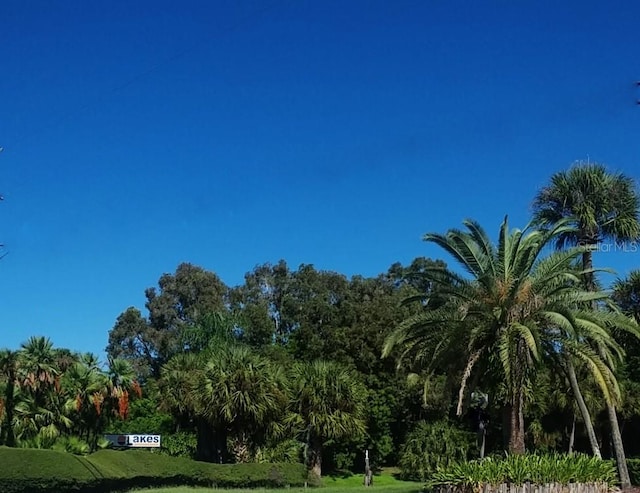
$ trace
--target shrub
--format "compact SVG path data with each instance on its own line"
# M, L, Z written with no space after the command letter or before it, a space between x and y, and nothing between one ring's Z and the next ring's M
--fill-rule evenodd
M640 458L634 458L632 459L627 459L627 464L631 482L632 485L640 485Z
M161 453L175 457L180 457L193 459L196 455L197 443L197 436L193 433L183 432L166 435L162 435L162 446Z
M491 458L466 462L460 462L451 464L445 469L440 468L434 472L428 482L431 487L451 485L474 488L482 484L496 484L507 483L517 485L521 485L528 482L537 484L558 483L562 484L577 483L603 483L614 484L616 480L616 471L611 461L606 461L590 456L579 454L571 455L552 454L548 455L510 455L503 459L499 460Z
M279 463L299 463L303 462L303 455L305 444L294 439L288 439L274 444L268 444L265 446L260 448L256 454L256 462Z
M464 461L468 459L475 446L475 435L457 428L448 421L440 421L433 423L429 423L422 421L409 434L401 450L399 465L401 469L401 478L409 480L426 480L435 471L458 461Z

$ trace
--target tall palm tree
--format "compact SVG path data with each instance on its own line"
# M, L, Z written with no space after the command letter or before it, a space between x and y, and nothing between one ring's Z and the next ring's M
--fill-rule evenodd
M584 250L578 247L544 256L546 247L557 237L570 231L569 221L561 221L547 231L533 228L510 231L506 217L500 228L498 244L494 245L480 225L473 221L465 221L466 231L454 229L445 234L427 233L424 240L437 244L449 253L468 275L464 276L445 268L433 268L429 273L433 280L443 286L442 294L448 298L441 307L423 312L404 321L387 337L382 356L387 356L397 347L401 348L399 364L408 363L431 366L450 356L453 349L465 363L461 378L457 413L462 413L466 387L473 373L481 369L502 381L501 391L508 430L507 445L511 453L523 453L525 449L524 407L526 390L537 364L542 358L559 352L572 354L586 362L608 400L616 400L618 393L617 381L604 361L580 340L587 333L615 353L618 348L606 329L611 323L626 323L578 310L581 303L606 299L606 293L585 291L574 262Z
M574 231L568 231L559 237L558 246L581 244L587 247L582 256L583 266L585 270L584 281L588 290L596 290L596 281L592 271L593 261L593 252L603 240L613 242L616 246L624 242L637 241L640 237L640 199L633 180L625 175L609 173L602 164L580 164L567 171L554 174L549 185L540 190L534 201L534 220L540 225L549 227L561 219L569 219L574 226ZM622 488L630 487L630 481L623 444L614 403L609 402L607 408L617 465Z
M352 372L334 362L316 361L311 363L300 363L294 366L291 373L292 391L292 412L287 419L288 423L302 435L307 445L307 455L308 467L317 477L321 477L322 469L322 451L325 442L330 439L338 439L357 436L365 432L365 409L366 389Z

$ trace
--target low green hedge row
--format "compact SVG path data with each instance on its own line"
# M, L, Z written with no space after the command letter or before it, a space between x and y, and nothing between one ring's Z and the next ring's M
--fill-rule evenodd
M84 457L48 450L0 448L0 492L5 493L44 493L87 492L97 493L129 490L135 488L178 485L207 486L221 488L242 488L300 486L304 484L307 476L305 467L301 464L210 464L141 451L120 451L106 450Z

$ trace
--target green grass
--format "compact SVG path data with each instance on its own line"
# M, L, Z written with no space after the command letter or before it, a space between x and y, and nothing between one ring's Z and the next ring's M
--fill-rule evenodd
M201 493L217 491L218 492L243 493L312 493L354 493L357 491L385 492L402 493L420 493L423 489L423 484L414 482L402 481L395 478L391 471L383 471L381 474L375 475L372 489L365 488L363 485L363 476L358 474L354 475L332 476L327 476L322 479L323 486L318 489L291 488L283 489L248 489L216 490L205 488L192 488L186 487L153 489L139 490L139 493Z

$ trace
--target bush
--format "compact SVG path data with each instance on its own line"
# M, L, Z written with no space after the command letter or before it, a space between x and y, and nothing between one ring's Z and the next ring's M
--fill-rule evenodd
M299 486L304 484L307 472L302 464L210 464L137 450L119 451L105 450L83 457L57 451L26 449L12 449L0 447L0 490L4 493L43 493L88 492L96 493L128 490L141 487L184 485L224 488L243 488Z
M181 432L162 436L162 446L161 453L175 457L180 457L194 459L196 455L197 445L197 438L194 433L186 432Z
M500 460L489 458L467 462L461 462L449 465L446 470L440 469L432 474L428 484L432 487L441 486L456 486L468 488L475 488L482 484L495 484L507 483L515 485L521 485L528 482L538 484L559 483L565 485L571 483L606 483L613 485L617 479L615 469L611 461L606 461L590 456L579 454L569 455L551 454L549 455L512 455Z
M272 444L268 444L258 450L256 457L256 462L279 463L299 463L303 462L305 444L294 439L288 439L277 443Z
M632 485L640 485L640 458L634 458L632 459L627 459L627 464L631 482Z
M475 435L457 428L448 421L440 421L433 423L429 423L422 421L409 434L406 441L401 449L399 467L400 465L402 479L409 480L425 481L434 472L439 468L442 468L459 461L466 461L475 447Z

